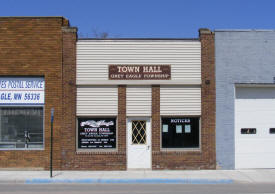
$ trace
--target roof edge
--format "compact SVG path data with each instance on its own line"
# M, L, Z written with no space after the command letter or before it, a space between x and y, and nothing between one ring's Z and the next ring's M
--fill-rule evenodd
M218 32L275 32L275 29L216 29L213 31Z
M66 19L64 16L0 16L0 18L65 18Z

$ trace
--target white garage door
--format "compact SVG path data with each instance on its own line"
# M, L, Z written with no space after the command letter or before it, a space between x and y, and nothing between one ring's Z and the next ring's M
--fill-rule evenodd
M241 87L236 89L235 110L235 169L254 168L275 168L275 88L249 87L245 88Z

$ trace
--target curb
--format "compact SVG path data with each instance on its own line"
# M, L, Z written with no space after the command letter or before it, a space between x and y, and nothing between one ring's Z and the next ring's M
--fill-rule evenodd
M46 178L48 179L29 179L25 180L24 184L54 184L58 183L69 184L117 184L230 184L234 182L232 179L217 179L219 180L211 179L95 179L91 178L83 179L52 179Z
M26 181L24 180L0 180L0 184L25 184Z

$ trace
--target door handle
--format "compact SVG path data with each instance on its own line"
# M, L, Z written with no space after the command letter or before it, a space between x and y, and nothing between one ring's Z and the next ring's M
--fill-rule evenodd
M147 145L147 150L150 150L150 145Z

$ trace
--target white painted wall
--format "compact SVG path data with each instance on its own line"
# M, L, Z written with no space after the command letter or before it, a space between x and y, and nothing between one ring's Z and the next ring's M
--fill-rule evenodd
M201 115L201 87L199 86L161 86L160 89L160 114L163 115Z
M151 108L152 94L152 90L151 86L127 86L126 91L126 96L127 101L126 102L127 112L127 116L151 116Z
M78 86L77 89L77 116L90 116L113 115L117 115L118 113L118 90L117 86L84 86L82 87Z
M190 83L200 84L201 80L201 46L200 41L196 40L78 40L77 45L77 84L111 84L120 84L124 83L128 85L134 83L153 84L160 83L162 84L176 82L191 84ZM132 80L125 82L117 80L108 80L108 65L113 64L127 65L131 64L150 65L166 64L171 65L171 80L156 80L136 81Z

